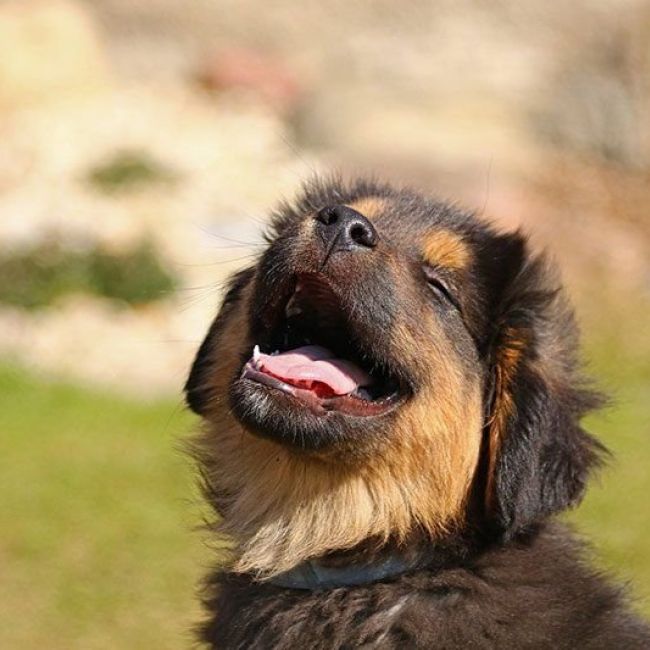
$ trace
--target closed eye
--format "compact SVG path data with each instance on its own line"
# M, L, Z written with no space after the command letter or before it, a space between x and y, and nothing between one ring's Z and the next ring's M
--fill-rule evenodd
M443 300L451 305L460 312L461 310L459 302L448 285L440 276L436 269L428 265L423 265L423 270L428 286L437 298Z

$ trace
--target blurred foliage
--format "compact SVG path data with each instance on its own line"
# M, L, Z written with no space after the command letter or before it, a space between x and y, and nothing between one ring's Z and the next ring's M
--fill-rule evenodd
M83 251L72 251L56 243L45 243L25 251L7 252L0 255L0 302L26 308L44 307L69 293L88 293L132 304L149 303L160 299L177 287L177 281L162 264L152 244L146 240L133 249L113 254L98 247Z
M88 180L93 187L105 193L115 193L139 190L146 186L163 182L173 182L176 177L170 170L144 152L132 151L121 151L105 162L91 169L88 175Z

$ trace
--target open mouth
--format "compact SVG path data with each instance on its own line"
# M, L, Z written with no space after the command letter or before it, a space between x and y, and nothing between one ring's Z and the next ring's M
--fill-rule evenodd
M310 274L299 275L293 291L288 297L267 342L255 345L252 355L243 368L241 378L276 389L293 397L318 414L334 412L357 416L377 416L392 410L406 394L383 362L356 344L354 335L340 301L332 289L322 277Z

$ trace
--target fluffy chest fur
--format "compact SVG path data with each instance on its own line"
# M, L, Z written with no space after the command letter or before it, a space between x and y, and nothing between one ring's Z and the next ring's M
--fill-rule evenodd
M202 637L213 649L286 649L403 648L481 650L510 648L586 650L637 649L650 647L650 631L625 611L621 592L608 584L582 562L580 548L564 530L548 528L527 539L490 550L460 566L435 570L422 570L387 583L379 583L367 586L307 592L256 584L231 574L216 574L212 579L208 606L217 614L204 625Z

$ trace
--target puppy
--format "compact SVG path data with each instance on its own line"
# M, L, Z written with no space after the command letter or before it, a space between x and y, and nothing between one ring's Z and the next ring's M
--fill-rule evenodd
M282 205L273 218L266 249L255 264L234 275L219 312L199 350L186 385L187 403L205 422L203 432L193 443L206 497L218 515L215 527L230 543L224 564L207 579L204 602L209 615L199 634L211 648L271 648L650 649L650 630L626 608L622 595L585 564L580 544L550 517L580 502L590 473L598 466L606 450L580 426L581 417L600 403L577 373L577 333L570 307L547 260L532 254L522 234L503 234L457 208L419 194L364 180L346 184L336 180L310 182L295 203Z

